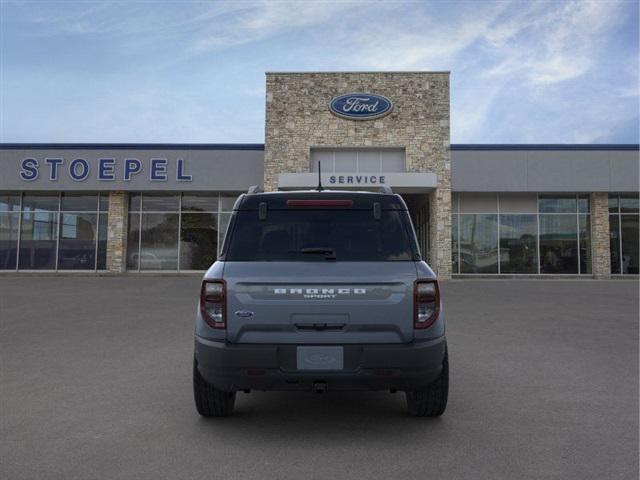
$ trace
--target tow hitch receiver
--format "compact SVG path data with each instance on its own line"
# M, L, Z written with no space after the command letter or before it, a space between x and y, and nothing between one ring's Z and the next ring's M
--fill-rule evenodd
M320 394L326 391L327 387L327 385L325 381L315 381L313 384L313 389L316 393Z

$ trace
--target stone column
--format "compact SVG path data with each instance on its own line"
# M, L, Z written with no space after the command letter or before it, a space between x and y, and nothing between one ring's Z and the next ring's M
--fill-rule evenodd
M448 189L439 188L429 195L430 220L430 247L429 264L436 272L440 280L447 280L451 278L452 271L451 258L451 191Z
M126 271L126 259L128 212L128 192L118 191L109 193L109 198L107 238L107 269L111 272L120 273Z
M591 193L590 201L591 205L591 238L592 272L596 278L607 278L611 275L610 254L610 233L608 203L608 194L604 192Z

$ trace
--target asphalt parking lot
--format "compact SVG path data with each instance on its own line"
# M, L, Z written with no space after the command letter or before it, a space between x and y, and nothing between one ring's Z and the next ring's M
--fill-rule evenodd
M239 393L234 417L204 420L195 413L191 390L192 320L200 278L193 276L139 276L115 277L61 276L0 276L1 434L0 479L69 479L317 478L580 479L638 479L638 282L632 281L455 280L444 284L451 369L451 389L448 410L441 419L416 419L405 414L404 395L384 393Z

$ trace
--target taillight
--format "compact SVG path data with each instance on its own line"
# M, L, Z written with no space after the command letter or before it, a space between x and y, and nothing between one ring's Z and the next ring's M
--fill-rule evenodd
M201 287L200 304L201 314L206 323L213 328L222 329L226 328L226 286L224 280L204 280Z
M417 329L422 329L430 327L439 316L440 300L439 287L436 280L420 280L415 282L414 287L414 327Z

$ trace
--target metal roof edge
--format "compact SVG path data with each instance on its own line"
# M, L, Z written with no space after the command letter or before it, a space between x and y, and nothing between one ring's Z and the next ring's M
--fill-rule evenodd
M226 150L235 151L239 150L258 151L264 151L264 144L242 143L219 143L211 144L187 143L183 144L175 143L160 143L156 144L152 143L0 143L0 149L82 149L123 150L127 149L134 150Z
M195 143L187 143L183 144L177 143L119 143L0 143L0 149L26 149L86 149L123 150L127 149L136 150L223 150L236 151L240 150L255 151L264 151L265 145L261 143L217 143L213 144ZM451 144L450 149L454 151L515 151L519 150L540 151L561 150L570 151L604 151L608 150L615 151L640 151L640 144Z
M564 151L605 151L609 150L636 151L640 150L640 144L450 144L450 150L457 151L515 151L519 150L532 151Z
M293 75L316 74L449 74L452 72L448 70L404 70L406 71L398 70L367 70L357 71L359 70L343 71L328 70L326 71L266 71L264 75Z

